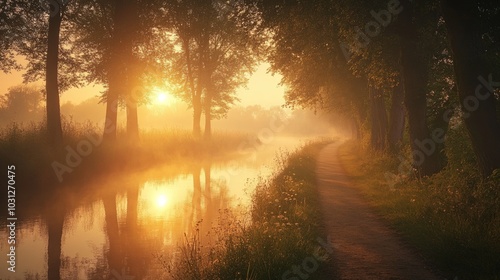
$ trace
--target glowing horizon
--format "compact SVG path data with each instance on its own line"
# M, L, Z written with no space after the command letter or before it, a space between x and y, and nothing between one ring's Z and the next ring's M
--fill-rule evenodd
M265 107L281 106L285 103L284 94L285 90L285 86L280 85L281 75L273 75L268 72L270 65L266 62L261 62L254 73L250 76L247 84L241 87L236 90L236 95L240 100L239 104L245 106L258 105ZM80 88L72 88L65 92L61 93L60 98L60 104L71 103L77 105L101 94L105 89L103 85L91 83ZM24 81L22 77L25 71L14 71L8 74L0 72L0 79L4 82L0 84L0 95L7 93L9 88L20 84ZM164 101L166 105L170 96L172 97L174 103L181 100L159 87L152 88L154 90L165 92L166 98L155 95L151 96L152 103L161 105ZM43 81L38 81L34 83L29 83L44 87ZM22 58L19 58L20 61L26 61Z

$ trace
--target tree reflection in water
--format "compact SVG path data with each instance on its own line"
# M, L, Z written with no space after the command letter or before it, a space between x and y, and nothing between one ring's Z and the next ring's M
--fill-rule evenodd
M65 217L66 213L66 206L64 200L58 202L54 201L51 208L47 211L46 215L46 219L48 230L48 244L47 248L48 256L48 270L47 275L48 279L55 280L60 280L61 254L61 246L64 222Z
M105 188L91 186L80 193L68 189L64 191L65 195L49 195L43 203L31 206L28 219L36 220L36 213L40 213L46 225L47 255L47 271L30 271L23 276L27 279L48 279L52 280L67 279L131 279L158 278L165 279L165 269L158 256L163 256L170 262L174 262L179 251L179 246L196 233L205 245L214 237L214 232L221 210L231 207L228 188L226 182L212 178L212 163L206 162L190 168L188 179L182 176L165 180L122 183L116 186L105 184ZM158 204L159 195L164 196L164 203ZM81 248L88 251L80 255ZM205 251L209 246L203 246Z

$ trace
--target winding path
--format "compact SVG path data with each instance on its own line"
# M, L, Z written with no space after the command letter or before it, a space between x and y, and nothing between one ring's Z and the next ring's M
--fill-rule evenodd
M333 260L334 270L340 279L400 279L423 280L444 279L436 276L410 248L404 244L397 234L392 230L379 218L346 176L338 157L338 148L341 143L333 143L324 148L319 155L316 173L318 181L318 185L327 233L334 249Z

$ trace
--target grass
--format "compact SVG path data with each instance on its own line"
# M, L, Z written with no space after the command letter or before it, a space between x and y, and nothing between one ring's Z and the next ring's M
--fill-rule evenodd
M390 182L391 176L385 176L389 172L396 174L400 161L394 156L373 152L367 149L362 149L357 142L349 142L340 147L340 155L347 172L364 194L385 218L415 247L429 260L450 279L500 279L500 173L496 172L495 175L485 180L481 179L473 159L472 150L468 144L463 130L458 129L448 132L446 153L448 158L448 166L441 172L433 176L420 179L410 176L398 176L397 182Z
M159 257L170 277L176 279L295 279L291 267L295 265L301 266L304 260L312 256L320 248L316 238L321 237L325 240L322 230L322 222L317 195L315 169L317 154L327 142L322 141L306 145L302 149L290 154L283 154L277 157L276 161L278 168L271 178L261 180L253 193L251 207L248 211L250 219L246 221L240 216L229 210L224 210L215 227L207 236L200 236L199 231L194 236L186 237L185 243L179 246L179 256L175 258L165 256ZM308 279L331 279L326 276L328 269L321 260L317 262L319 266L315 271L308 273ZM205 245L204 238L212 240L211 245ZM287 277L286 271L290 271Z
M162 165L194 162L209 158L216 161L234 157L240 145L246 136L242 134L214 133L211 140L207 141L196 138L188 131L177 130L173 131L149 131L141 133L139 143L128 142L123 131L118 132L117 140L112 146L101 143L102 128L90 123L80 124L65 120L63 124L64 137L63 150L60 154L52 152L46 140L44 123L32 123L25 125L12 124L0 130L0 162L4 165L16 164L16 169L23 173L19 180L21 185L30 185L42 183L46 185L59 185L54 169L54 162L60 163L59 167L62 171L60 176L66 185L102 176L108 176L113 173L127 173L142 172Z

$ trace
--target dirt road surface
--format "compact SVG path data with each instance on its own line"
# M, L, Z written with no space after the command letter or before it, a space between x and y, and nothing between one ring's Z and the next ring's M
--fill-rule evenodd
M341 143L333 143L323 149L318 158L317 175L321 204L325 219L326 230L334 249L332 264L339 279L402 279L423 280L444 279L437 276L413 250L401 240L399 236L391 229L385 223L373 210L357 189L346 176L338 157L338 147Z

